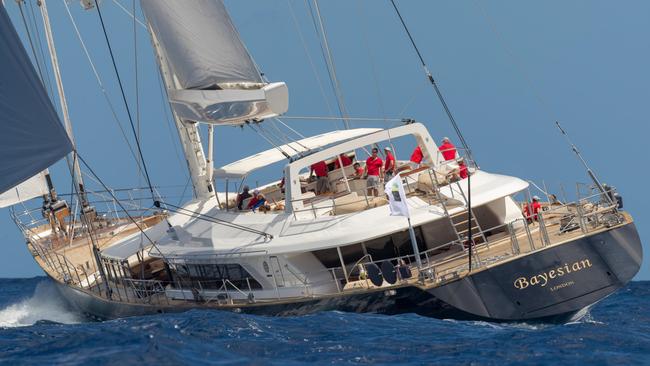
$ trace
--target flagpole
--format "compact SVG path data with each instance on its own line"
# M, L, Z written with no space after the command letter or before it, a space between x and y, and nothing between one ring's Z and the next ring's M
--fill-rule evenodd
M471 198L471 187L470 180L471 175L472 174L468 174L467 180L468 186L468 191L467 189L468 195L467 199L468 213L468 233L469 251L468 249L469 257L469 273L472 269L472 254L473 249L472 230L472 221ZM469 173L469 169L468 172Z
M422 267L420 255L416 238L414 230L411 223L410 217L407 217L409 228L410 237L413 249L413 251L415 255L418 271L420 271Z

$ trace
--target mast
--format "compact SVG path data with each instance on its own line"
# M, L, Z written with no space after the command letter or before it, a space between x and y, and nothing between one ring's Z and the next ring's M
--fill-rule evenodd
M209 199L213 190L212 183L212 177L208 176L208 166L199 134L198 123L192 121L180 119L173 107L171 108L174 119L179 135L192 183L194 192L197 199ZM147 25L152 40L152 44L157 57L157 61L166 90L166 94L171 89L181 89L177 79L173 78L163 51L162 53L157 38L150 24Z
M40 8L44 26L47 43L55 78L58 94L63 116L65 130L73 146L76 146L64 90L56 51L48 13L47 9L46 0L42 0L38 2ZM68 164L72 166L73 172L73 179L79 188L80 197L83 207L89 206L85 194L83 180L78 159L77 159L74 151L67 156Z

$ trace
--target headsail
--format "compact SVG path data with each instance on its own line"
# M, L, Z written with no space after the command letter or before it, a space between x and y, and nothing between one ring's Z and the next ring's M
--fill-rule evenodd
M176 84L169 92L170 103L179 117L188 120L219 124L238 124L247 120L268 118L285 112L288 107L288 93L285 83L265 84L253 60L243 44L222 0L196 0L189 3L175 0L141 0L141 5L150 26L154 41L161 52Z
M54 109L14 28L4 6L0 6L0 66L0 127L0 192L5 192L55 163L72 150L72 145L65 132Z
M45 172L41 172L36 175L28 179L20 184L1 194L0 195L0 208L10 206L30 199L48 194L49 190L45 176Z

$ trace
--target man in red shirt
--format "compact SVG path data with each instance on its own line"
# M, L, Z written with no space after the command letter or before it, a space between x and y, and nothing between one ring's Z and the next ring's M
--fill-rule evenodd
M449 138L448 137L444 137L442 141L442 143L439 147L439 150L445 160L452 160L456 158L456 150L455 146L451 143Z
M385 155L384 176L384 182L388 182L394 175L395 174L396 162L391 149L390 147L385 147L384 150Z
M328 170L327 165L324 160L318 162L311 165L310 177L315 173L317 180L316 194L322 194L331 191L328 175Z
M537 196L533 196L531 204L526 204L524 207L524 213L527 220L530 224L533 221L537 221L538 217L538 213L541 209L540 198ZM531 205L532 207L532 218L531 215Z
M378 189L380 182L380 178L383 168L383 163L382 159L378 155L378 149L373 147L372 151L372 155L366 160L366 164L364 172L367 176L367 184L368 194L371 195L377 196L379 191Z
M423 159L423 154L421 149L419 145L414 149L414 150L410 158L410 161L412 169L417 169L421 163Z
M335 161L335 168L337 169L341 168L341 164L339 163L342 163L344 168L345 167L348 166L352 164L352 160L344 153L341 153L339 157Z
M464 179L466 179L468 176L468 169L463 159L459 159L458 163L459 167L459 176L461 180Z

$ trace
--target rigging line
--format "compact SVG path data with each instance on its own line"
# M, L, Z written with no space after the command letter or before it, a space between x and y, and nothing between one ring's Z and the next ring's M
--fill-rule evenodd
M429 81L433 87L437 96L455 131L469 158L474 161L472 154L468 144L465 139L444 98L439 87L428 68L419 49L416 44L394 0L390 0L396 13L397 14L402 25L407 34L412 45L415 50Z
M276 134L271 131L266 130L262 125L263 124L258 124L258 128L260 131L268 136L273 138L279 146L283 146L286 145L296 153L300 153L301 152L289 144L287 143L289 142L285 137L284 139L285 135L282 132L278 130L278 134Z
M149 188L150 186L151 197L154 202L156 202L154 195L153 187L150 178L146 164L143 155L141 147L140 141L136 132L129 106L126 97L122 83L111 46L105 26L101 12L98 0L94 0L97 10L105 39L106 40L114 70L116 74L120 89L122 97L129 119L132 131L135 137L136 143Z
M302 139L303 138L305 138L305 136L289 126L289 125L284 122L278 117L274 117L273 119L279 122L288 129L293 132Z
M173 127L174 121L173 121L168 108L170 108L166 98L166 90L164 86L162 81L160 72L157 73L157 79L159 87L159 93L162 103L162 110L164 111L166 124L170 139L174 148L175 155L180 167L180 170L189 177L187 169L187 163L183 164L183 160L181 157L181 149L179 146L178 141L180 141L180 133L177 128ZM172 130L176 130L176 139L172 131Z
M142 169L140 165L140 162L136 155L125 131L120 121L114 106L102 81L92 59L72 14L66 1L64 0L63 2L65 6L67 13L77 37L94 74L96 80L112 114L114 122L116 123L129 150L137 165L140 176L143 175Z
M382 116L386 118L385 108L382 95L379 81L377 76L376 67L373 54L369 44L368 38L366 30L367 26L365 19L362 12L362 2L357 2L357 16L360 20L361 35L362 43L366 52L368 56L372 78L375 85L375 90Z
M313 0L316 11L315 13L310 1L308 0L304 0L308 3L315 31L319 38L322 54L326 64L331 85L337 100L338 107L340 115L344 118L348 116L348 114L340 86L336 74L334 63L326 36L325 30L317 0ZM343 119L344 129L350 129L349 122L350 121Z
M299 152L289 144L294 142L296 142L291 139L283 132L279 129L274 120L270 120L268 123L272 126L275 131L275 135L283 142L283 144L288 146L294 150L294 151Z
M305 138L304 136L293 129L276 117L277 118L274 118L273 124L276 129L280 129L275 125L275 121L277 121L279 122L286 127L291 131L295 133L296 135L302 139ZM304 148L308 150L308 148L298 140L291 140L294 142Z
M246 125L248 126L255 132L270 144L276 149L280 152L288 159L292 158L291 157L288 153L283 150L277 145L272 141L266 137L263 133L255 129L252 123L247 123Z
M397 122L404 122L404 119L400 118L389 118L367 117L344 117L346 118L341 117L321 116L283 116L282 119L309 120L342 120L346 119L352 121L367 121L369 122L374 121Z
M39 22L36 21L36 17L34 11L34 5L32 1L29 7L29 12L28 14L31 19L35 33L35 42L39 50L41 56L41 60L43 67L44 73L46 77L45 82L50 92L50 96L54 99L54 93L52 85L51 75L47 66L45 54L42 40L41 35L41 31L39 26Z
M137 222L129 213L123 205L122 203L106 185L83 158L75 149L74 151L75 154L79 159L102 186L106 192L108 192L113 199L120 208L128 218L144 236L161 255L163 260L167 260L155 243L144 230ZM75 186L75 190L77 189Z
M38 71L42 83L45 85L45 81L41 67L41 64L35 50L34 44L32 40L31 33L28 27L26 19L24 13L22 5L22 1L18 1L18 5L23 23L28 39L30 46Z
M482 5L478 1L473 3L479 8L489 27L501 44L502 47L511 59L512 64L516 67L523 78L530 88L534 96L538 101L544 110L552 120L557 120L552 109L538 91L535 85L523 66L507 43L504 36L498 29L493 19Z
M134 19L137 23L145 29L147 29L146 24L139 19L135 16L135 11L132 13L122 5L119 1L115 0L113 0L113 4L114 3L122 10L128 15Z
M273 240L273 235L263 231L259 230L253 229L249 227L233 223L228 221L204 214L187 209L183 207L174 205L169 203L165 203L166 205L171 207L173 212L180 214L188 216L194 218L218 224L228 227L260 235Z
M292 0L287 0L288 5L292 19L296 29L306 55L311 67L313 73L317 81L319 88L324 100L328 110L331 116L333 113L332 108L325 92L323 84L319 76L314 62L309 51L301 29L294 11L292 4Z
M137 23L134 15L133 20L133 28L134 58L134 68L135 86L136 108L136 118L137 130L138 138L141 138L140 97L139 99L139 84L138 61L137 26L136 28ZM136 4L135 0L132 0L133 12L135 16L136 8Z

